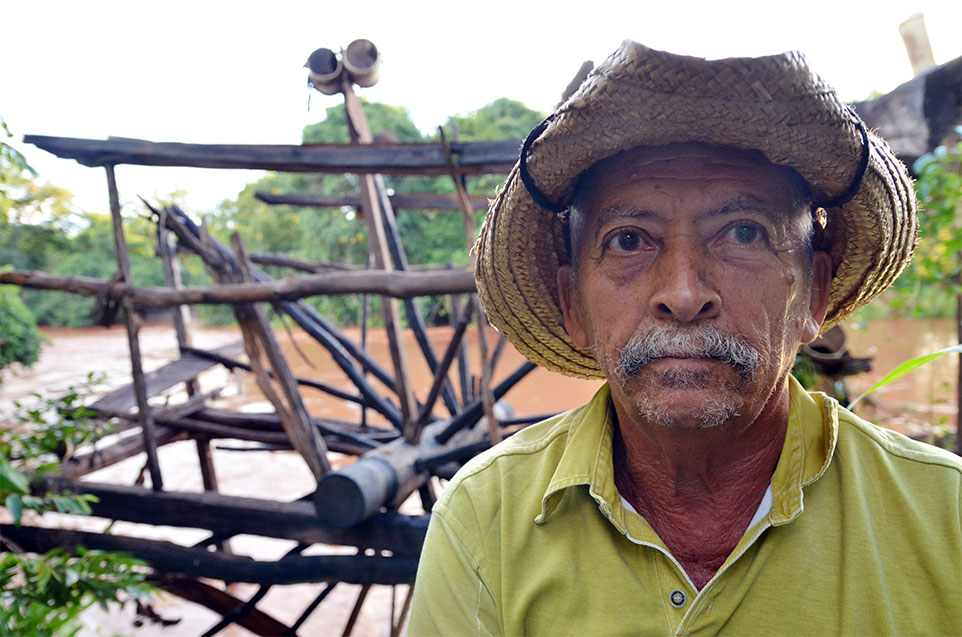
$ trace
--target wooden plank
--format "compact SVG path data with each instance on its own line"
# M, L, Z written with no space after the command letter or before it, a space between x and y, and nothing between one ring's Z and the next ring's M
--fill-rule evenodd
M60 464L60 474L66 478L76 478L117 463L145 451L143 437L139 435L128 435L109 446L76 455ZM174 428L163 426L155 427L156 442L158 447L187 437L182 431Z
M90 550L124 551L145 561L160 573L172 573L192 577L201 577L225 581L278 585L312 582L342 582L356 584L407 584L413 582L417 567L417 558L396 556L391 557L352 555L288 556L275 562L259 561L243 556L208 551L204 548L188 548L169 542L77 531L8 525L0 525L0 533L29 551L45 551L57 547L71 549L82 546Z
M149 398L178 384L195 377L200 373L218 364L216 361L185 353L181 358L145 374L146 393ZM105 395L90 405L90 409L112 412L121 412L129 410L137 404L132 385L126 385ZM214 354L223 357L233 357L243 352L243 342L237 342L213 350Z
M139 305L153 307L167 307L180 304L220 304L293 301L309 296L355 294L376 294L396 298L466 293L476 291L473 273L460 270L411 272L357 271L329 273L287 278L279 281L260 282L249 284L225 284L187 287L182 290L173 290L160 286L136 286L79 276L67 277L45 274L40 271L0 271L0 284L11 284L36 289L60 290L85 295L101 295L105 298L127 297Z
M901 85L889 93L876 99L854 103L853 107L871 129L876 130L888 143L896 154L910 165L912 161L942 143L955 127L962 124L962 56L935 68Z
M348 195L336 196L287 193L281 194L258 192L254 196L259 200L272 205L287 205L305 207L337 207L348 206L356 208L361 206L361 195ZM417 210L460 210L460 201L455 195L410 193L390 195L389 200L394 209ZM471 196L470 201L473 207L485 209L488 207L489 198L484 196Z
M253 169L292 172L315 172L330 173L439 175L448 174L443 152L439 144L305 145L247 145L189 144L113 138L99 140L33 135L26 135L23 140L62 158L73 159L86 166L120 165L183 166L228 169ZM452 144L461 174L507 173L517 161L522 140Z
M244 534L289 539L308 544L318 543L389 550L398 555L417 557L420 553L430 516L406 516L391 512L378 515L350 529L334 529L321 524L312 502L305 500L286 502L226 495L210 492L168 492L155 493L144 487L73 481L62 477L46 479L44 487L57 492L64 490L76 493L91 493L100 499L91 505L94 516L150 524L160 521L169 526L206 529L217 535Z

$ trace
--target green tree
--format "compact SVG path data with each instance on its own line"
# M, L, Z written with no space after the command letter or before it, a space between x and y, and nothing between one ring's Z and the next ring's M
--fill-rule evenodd
M8 287L0 287L0 369L14 363L20 363L28 366L36 362L43 338L39 331L34 317L21 300L16 291ZM34 245L27 237L14 237L15 233L9 218L18 191L23 189L31 183L30 176L35 174L23 155L0 138L0 268L9 265L6 257L8 245L17 245L14 240L29 246ZM13 137L5 121L0 117L0 128L6 138Z
M280 174L271 174L249 185L234 200L223 203L210 220L213 235L225 241L233 230L240 230L249 252L282 252L308 260L363 265L367 263L367 233L365 224L351 208L323 208L267 205L255 198L256 192L295 193L305 195L358 195L359 188L354 175ZM443 264L468 265L469 258L461 212L454 210L404 210L397 215L398 230L411 265ZM521 138L541 119L542 115L513 100L500 99L471 113L448 118L449 133L456 125L461 140L471 141ZM361 102L374 135L403 142L437 141L437 132L427 136L419 131L404 108L375 102ZM349 139L343 106L333 106L327 109L323 120L304 128L303 143L347 143ZM455 188L449 176L384 176L385 186L390 194L439 193L454 194ZM308 301L339 324L355 324L360 321L361 304L359 299L351 297L317 297ZM466 184L470 193L492 196L501 176L471 177ZM475 212L475 232L479 226L485 211ZM378 320L380 314L372 312L372 320Z
M18 296L16 289L9 286L0 286L0 370L14 363L18 363L29 366L37 361L40 349L43 342L43 337L37 328L37 324L34 317Z

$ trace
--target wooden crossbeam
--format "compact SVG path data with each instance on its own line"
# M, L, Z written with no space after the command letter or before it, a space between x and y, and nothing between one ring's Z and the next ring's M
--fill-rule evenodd
M443 151L440 145L429 143L407 144L337 145L259 145L171 143L121 138L100 140L34 135L26 135L23 140L64 159L73 159L86 166L122 165L183 166L228 169L254 169L290 172L314 172L331 173L437 175L448 174ZM456 154L460 173L468 175L508 172L518 159L521 140L461 143L452 145L452 151Z

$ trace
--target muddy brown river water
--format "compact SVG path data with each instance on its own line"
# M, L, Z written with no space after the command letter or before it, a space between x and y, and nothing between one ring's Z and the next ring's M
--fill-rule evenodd
M8 423L13 401L28 399L32 391L50 395L82 380L90 370L106 374L103 391L129 383L130 372L126 336L122 327L45 331L51 342L44 348L40 361L30 370L4 370L0 387L0 426ZM918 434L955 424L956 356L945 356L876 393L874 402L859 409L862 415L902 431ZM904 360L955 344L955 328L952 320L903 321L889 320L847 326L852 354L874 357L873 371L848 380L853 397ZM312 480L302 460L291 452L242 452L219 449L215 443L214 460L221 491L231 495L291 500L311 491ZM169 595L155 600L154 607L163 618L180 618L179 625L165 629L149 623L137 629L130 623L134 616L132 605L106 613L97 608L87 612L82 635L197 635L215 623L218 615ZM539 368L518 384L506 397L518 415L551 413L585 403L599 386L599 382L571 379ZM348 389L352 386L323 349L303 333L295 333L296 348L282 329L276 335L295 373ZM160 449L160 462L166 490L201 491L201 481L194 444L186 440ZM202 389L227 388L216 406L258 412L270 407L247 374L241 380L218 368L202 376ZM322 635L341 634L360 587L340 585L301 628L301 634ZM319 585L274 587L257 607L290 624L321 589ZM388 636L392 593L390 587L372 587L353 635ZM165 325L148 325L140 332L145 369L149 371L175 358L178 352L172 329ZM318 417L358 420L359 408L308 388L302 392L309 412ZM113 525L113 532L191 544L204 538L204 531L119 523ZM240 535L232 540L233 551L262 559L276 559L290 549L294 543ZM88 480L131 485L145 462L139 456L89 475ZM425 397L431 377L409 333L406 344L416 395ZM195 329L194 337L197 347L212 348L240 339L237 329ZM47 513L44 525L68 524L102 532L110 521L92 518L81 521ZM383 331L373 330L368 343L373 357L387 369L391 369ZM505 377L524 360L509 344L496 370L495 381ZM429 333L437 351L442 352L449 338L451 329L435 328ZM257 589L251 585L233 585L230 592L244 600ZM468 337L472 360L477 365L476 330ZM220 635L250 635L246 630L232 625ZM420 510L414 498L404 505L409 512ZM399 608L407 587L398 587L396 604ZM348 335L359 341L358 330L347 330ZM493 330L488 343L497 342Z

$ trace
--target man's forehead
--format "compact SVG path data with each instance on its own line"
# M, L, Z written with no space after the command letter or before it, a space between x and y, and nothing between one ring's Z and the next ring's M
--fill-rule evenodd
M635 181L650 178L670 178L697 167L698 173L705 176L734 177L746 174L765 176L774 180L779 178L779 169L757 151L750 151L724 146L710 145L692 142L653 147L638 147L621 152L598 162L587 172L584 179L593 187L601 187L610 182L628 180Z
M652 184L652 191L658 192L666 183L679 182L688 185L696 192L702 192L714 182L729 184L731 192L725 195L725 200L756 201L763 207L763 202L775 203L783 214L785 204L793 207L808 196L808 187L797 173L789 168L772 164L760 152L696 143L685 143L654 147L636 147L600 161L582 176L572 203L576 213L586 214L597 219L597 214L622 204L620 194L629 186Z

